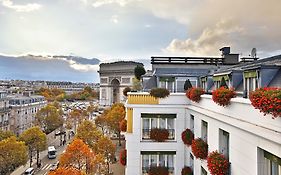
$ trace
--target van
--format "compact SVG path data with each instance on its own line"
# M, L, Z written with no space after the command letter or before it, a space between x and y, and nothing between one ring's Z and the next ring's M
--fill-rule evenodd
M34 175L34 168L31 167L31 168L26 169L24 173L24 175Z

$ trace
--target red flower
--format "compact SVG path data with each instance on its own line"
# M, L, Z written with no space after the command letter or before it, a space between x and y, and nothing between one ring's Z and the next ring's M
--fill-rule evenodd
M212 175L226 175L229 169L229 163L227 159L221 154L216 151L214 151L210 153L207 159L207 165L209 170L211 174Z
M192 151L195 157L201 159L206 159L208 155L208 144L200 138L195 138L197 139L192 140L192 146L191 144Z
M265 114L263 115L269 114L273 115L272 119L273 118L281 117L281 88L270 88L266 87L264 88L256 89L256 90L250 93L250 97L251 103L255 108L261 110L259 111Z
M188 97L191 101L198 102L199 102L201 98L201 95L205 93L205 91L201 88L192 88L194 87L190 88L186 91L186 93L187 99Z
M192 131L191 130L187 128L184 132L183 130L181 137L182 135L182 139L184 143L184 144L188 145L188 146L192 144L192 140L194 139L194 135Z
M153 128L152 130L151 128L150 135L150 139L160 142L162 142L168 139L169 137L169 131L167 129L157 128Z
M120 151L119 159L121 164L124 166L126 166L127 154L127 153L126 149L122 149L124 150Z
M233 99L236 95L235 91L232 89L228 89L224 87L221 87L217 89L212 92L212 98L214 102L221 106L226 106L230 104L230 101L232 97Z
M184 167L181 172L181 175L193 175L192 169L189 167Z

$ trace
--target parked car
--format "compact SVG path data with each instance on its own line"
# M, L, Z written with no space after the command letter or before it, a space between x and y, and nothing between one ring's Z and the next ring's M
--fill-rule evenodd
M29 167L31 168L26 169L24 173L24 175L34 175L34 171L35 171L33 167Z

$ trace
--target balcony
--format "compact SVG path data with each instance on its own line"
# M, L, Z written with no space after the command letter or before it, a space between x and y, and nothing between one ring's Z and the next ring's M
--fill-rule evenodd
M164 98L156 98L152 96L147 92L130 92L129 91L128 96L127 104L142 104L147 105L145 104L152 105L156 105L160 104L165 105L184 105L189 104L189 100L186 98L185 93L171 93L168 97Z
M142 140L151 140L150 137L150 133L151 129L142 129ZM168 142L170 140L175 140L175 129L167 129L169 133L168 140L167 138Z
M150 167L142 167L142 169L143 175L148 175L148 174ZM174 171L174 167L167 167L169 172L169 175L173 175Z

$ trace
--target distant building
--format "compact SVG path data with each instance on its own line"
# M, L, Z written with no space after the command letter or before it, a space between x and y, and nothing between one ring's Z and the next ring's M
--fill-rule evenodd
M26 92L28 93L18 94L8 95L9 103L10 109L11 107L10 124L10 130L14 132L17 135L21 134L23 131L33 126L34 125L35 117L36 113L43 107L47 104L47 102L43 96L36 95L32 95L30 92Z
M10 130L11 110L11 108L9 106L9 101L7 97L7 93L4 91L0 91L0 130Z
M131 87L132 85L132 81L134 77L134 69L137 65L142 66L144 65L141 63L130 61L120 61L118 62L108 63L104 63L100 64L100 70L98 71L100 75L100 105L108 106L114 103L124 101L123 93L123 89L128 86Z

